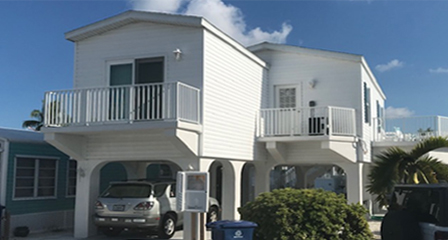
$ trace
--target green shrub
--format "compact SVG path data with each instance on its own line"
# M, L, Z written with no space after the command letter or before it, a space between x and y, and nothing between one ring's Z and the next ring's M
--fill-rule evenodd
M296 189L286 188L264 193L259 196L253 201L240 208L239 211L243 220L255 222L259 225L255 230L255 234L254 239L261 240L297 240L301 239L314 240L335 240L339 239L344 240L357 240L372 239L372 235L365 217L367 210L359 204L347 204L344 196L319 189Z

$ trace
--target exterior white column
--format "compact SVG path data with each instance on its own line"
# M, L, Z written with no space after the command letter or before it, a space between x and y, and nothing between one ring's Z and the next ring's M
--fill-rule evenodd
M76 194L75 209L74 228L74 238L86 238L93 235L96 235L96 228L93 223L94 211L94 205L97 198L99 194L99 185L100 169L103 165L104 161L94 161L90 160L86 161L77 161L78 167L77 183Z
M364 183L363 176L363 163L348 163L344 164L337 164L342 168L343 168L346 174L346 179L347 199L348 203L359 203L363 204L363 191L364 191L363 187Z
M226 161L222 161L223 165L223 183L222 206L222 219L233 220L237 220L241 218L237 210L240 206L241 202L241 175L243 167L246 162L240 161L235 161L230 160Z
M265 192L269 192L270 190L270 175L271 169L276 165L271 163L266 162L262 162L254 161L253 163L255 167L255 196L257 196L262 193Z

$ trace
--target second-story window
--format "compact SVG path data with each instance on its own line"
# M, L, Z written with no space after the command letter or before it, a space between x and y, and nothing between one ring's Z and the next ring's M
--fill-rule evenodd
M367 87L367 83L364 82L364 111L365 109L364 119L365 123L369 123L370 125L371 113L370 94L370 88Z
M155 58L147 58L124 61L118 61L109 63L109 78L110 86L115 86L136 84L159 83L164 81L164 57L157 57Z
M108 116L110 121L131 120L153 120L162 119L162 99L163 85L158 83L164 83L164 57L157 57L155 58L146 58L121 61L117 61L109 62L109 81L111 88L109 92L109 111Z

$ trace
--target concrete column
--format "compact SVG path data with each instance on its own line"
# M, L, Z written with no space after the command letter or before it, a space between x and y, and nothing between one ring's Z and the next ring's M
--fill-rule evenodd
M101 167L105 165L104 161L83 160L77 162L78 166L77 184L75 206L74 233L74 238L86 238L93 235L96 235L96 228L93 223L94 211L94 205L97 198L99 194L99 185L100 171Z
M359 203L363 204L363 194L364 188L363 190L364 185L363 176L363 163L345 163L343 164L337 164L345 171L346 175L346 181L347 199L348 203Z
M222 161L223 167L223 185L222 208L222 219L235 220L241 219L237 210L240 206L241 202L241 195L240 197L241 189L241 175L243 167L246 162L240 161L236 161L229 160L225 161Z
M274 164L262 161L254 161L253 163L255 167L255 196L257 196L262 193L265 192L269 192L270 190L270 175L271 169L276 165Z

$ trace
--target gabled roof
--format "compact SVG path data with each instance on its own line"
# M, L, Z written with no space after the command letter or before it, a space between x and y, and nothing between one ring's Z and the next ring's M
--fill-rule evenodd
M125 12L85 26L75 29L64 34L67 39L74 42L78 41L116 29L129 24L139 22L145 22L160 23L174 25L194 27L202 27L203 18L194 16L189 16L170 14L166 13L152 12L147 12L130 10Z
M331 58L342 60L360 62L363 57L362 55L347 53L332 51L317 49L308 48L296 46L282 44L278 44L266 42L261 42L263 43L256 44L248 47L248 51L255 52L266 50L278 51L283 52L301 54L316 56L318 57Z
M31 142L44 143L44 135L41 133L31 131L14 129L2 128L0 128L0 139L5 139L10 142Z
M131 10L120 14L76 29L65 33L65 39L75 42L95 36L121 27L132 23L143 22L147 22L164 24L181 26L202 28L207 30L221 39L243 54L245 55L260 65L266 68L266 63L246 48L202 17L155 12L137 11Z
M319 57L328 58L339 60L349 61L356 62L360 63L365 70L373 81L372 81L382 98L386 99L386 97L378 83L370 68L362 55L347 53L332 51L317 49L306 48L297 46L278 44L264 42L246 48L253 53L265 50L269 50L290 53L302 54L307 55Z

